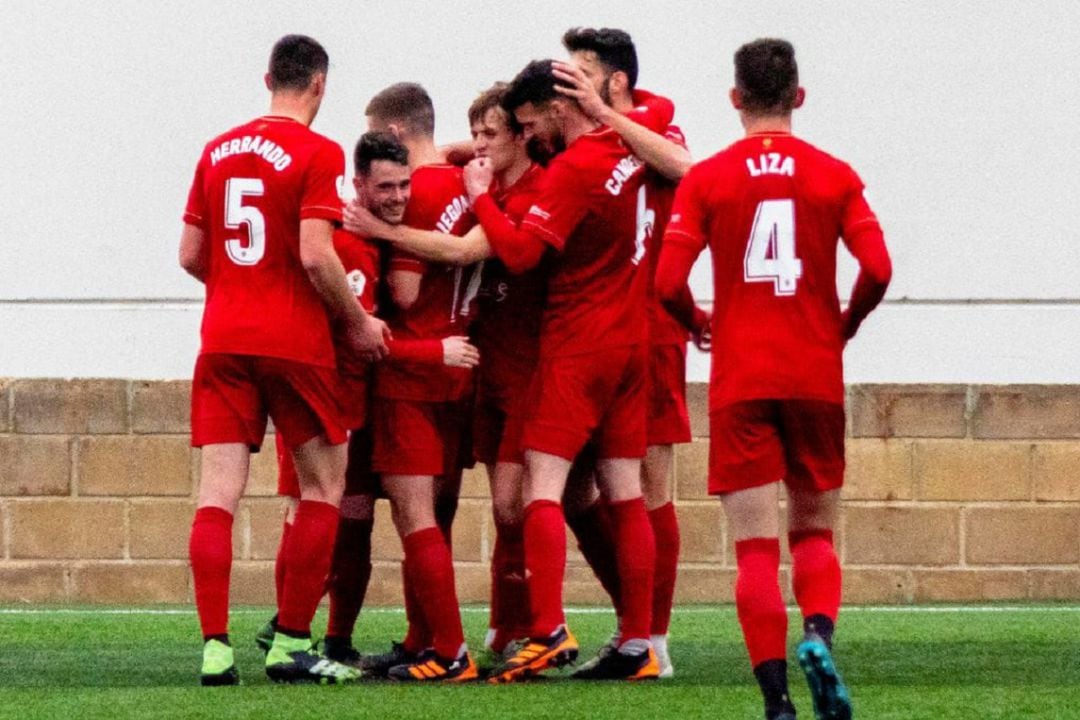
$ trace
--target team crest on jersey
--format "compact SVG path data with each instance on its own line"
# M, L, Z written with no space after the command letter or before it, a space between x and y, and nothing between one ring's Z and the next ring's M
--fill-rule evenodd
M361 270L357 269L347 273L346 278L349 286L354 295L358 297L362 295L366 287L367 278Z
M527 213L531 215L535 215L545 220L550 220L550 214L542 209L536 205L532 205Z

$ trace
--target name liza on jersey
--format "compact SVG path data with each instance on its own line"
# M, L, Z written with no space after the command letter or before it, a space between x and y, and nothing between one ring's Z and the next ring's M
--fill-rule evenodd
M746 158L746 165L751 176L756 177L764 175L785 175L793 178L795 172L795 166L794 159L789 156L785 156L775 152L761 154L756 158Z
M273 166L276 171L281 172L291 165L293 159L285 150L272 141L264 139L260 136L252 136L246 135L241 138L224 141L212 150L210 156L211 164L215 165L223 159L235 155L247 153L253 153Z

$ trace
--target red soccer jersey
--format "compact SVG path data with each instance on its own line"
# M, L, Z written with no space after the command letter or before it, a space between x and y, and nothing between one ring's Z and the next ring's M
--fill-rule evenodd
M713 349L709 404L714 409L743 399L813 399L841 403L843 398L841 321L836 285L836 262L838 238L850 238L857 227L878 221L863 197L861 180L847 164L784 132L750 135L694 167L680 185L665 243L685 244L699 251L706 243L712 251L714 284Z
M650 170L646 177L647 196L652 230L649 235L646 257L648 289L649 337L650 345L684 345L689 340L689 333L661 304L655 292L654 280L662 239L668 224L678 183ZM686 144L685 138L680 128L670 124L664 134L667 138L685 148Z
M388 270L408 270L422 274L419 297L408 310L392 307L382 308L396 340L438 339L467 334L467 321L472 301L479 289L478 268L465 268L426 263L410 255L395 253L391 259ZM458 236L463 235L476 224L464 185L462 168L440 164L418 167L411 175L411 195L404 219L404 224L423 230L434 230ZM471 370L396 360L392 357L379 364L376 373L376 395L389 398L436 402L460 399L466 395L470 387Z
M546 294L547 275L543 266L518 275L510 273L498 259L484 261L481 288L478 298L479 313L475 333L482 360L481 371L486 392L504 399L522 392L531 378L539 353L540 326ZM544 172L540 165L532 165L510 188L493 190L492 197L514 225L518 225L535 200Z
M647 214L643 163L626 148L617 134L609 127L601 127L574 140L566 150L555 158L546 171L536 200L520 226L561 253L550 266L547 305L543 319L541 354L548 357L576 355L644 342L647 338L647 321L643 312L645 285L635 281L637 266L644 257Z
M337 229L334 234L334 248L343 265L349 286L363 309L369 313L374 313L376 309L376 289L379 279L379 248L371 240L342 229ZM343 374L356 375L365 374L370 367L370 363L351 357L342 352L339 356L339 368ZM345 347L344 341L336 341L336 347L340 350Z
M340 146L292 119L266 116L231 130L208 143L198 164L183 219L204 231L208 257L201 353L224 353L274 357L331 367L335 364L329 320L324 306L301 265L299 255L299 233L301 219L341 220L341 203L337 189L344 172L344 155Z

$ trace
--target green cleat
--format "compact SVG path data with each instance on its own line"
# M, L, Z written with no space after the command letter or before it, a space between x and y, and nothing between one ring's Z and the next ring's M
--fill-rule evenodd
M277 615L275 614L272 618L265 623L257 632L255 636L255 644L264 654L268 653L273 643L276 630Z
M309 638L294 638L276 632L271 648L267 654L265 668L268 677L275 682L286 683L311 683L327 685L353 682L360 679L361 675L360 671L329 659L317 651L313 646Z
M804 639L797 648L797 657L806 677L810 689L817 720L852 720L852 708L849 693L837 670L828 646L821 637L814 633L807 633Z
M238 672L235 665L233 649L230 645L215 639L211 639L204 644L203 657L200 680L202 686L213 686L236 685L240 683Z

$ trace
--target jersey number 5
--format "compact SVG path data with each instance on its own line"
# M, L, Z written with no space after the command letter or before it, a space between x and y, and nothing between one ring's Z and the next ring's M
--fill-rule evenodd
M798 279L802 277L802 261L795 256L795 225L794 202L789 199L763 201L758 204L744 260L744 281L749 282L773 282L776 296L790 296L795 294Z
M229 229L238 229L243 225L247 225L248 239L247 245L237 238L226 240L226 251L229 258L235 263L242 266L254 266L264 257L266 246L265 220L261 212L253 206L245 206L243 202L245 197L258 197L264 194L263 180L256 178L229 178L226 183L225 227Z

